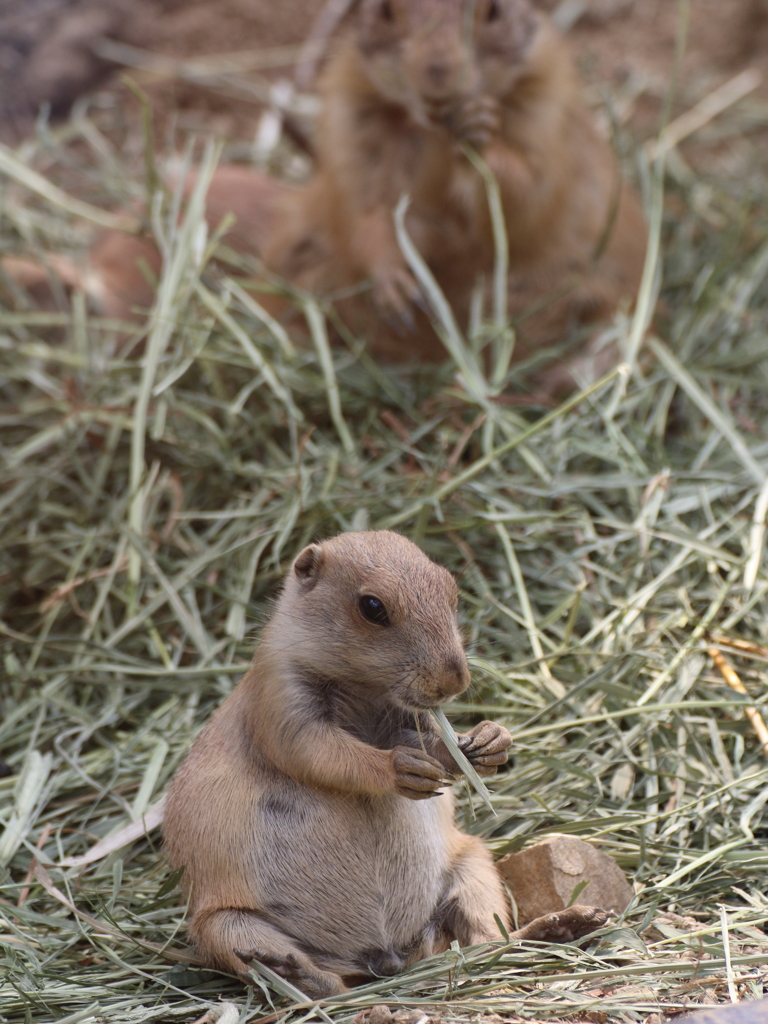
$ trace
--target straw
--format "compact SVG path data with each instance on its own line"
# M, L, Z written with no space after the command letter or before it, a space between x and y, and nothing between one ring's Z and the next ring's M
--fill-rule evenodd
M491 812L496 814L488 791L480 776L463 753L457 742L456 735L442 709L436 707L431 709L431 713L437 724L443 741L457 765Z
M297 1024L326 1017L343 1024L379 1003L452 1022L588 1020L617 1024L760 997L768 980L768 900L764 892L768 765L754 715L767 716L768 572L764 540L768 436L765 345L768 324L766 180L665 175L658 261L662 303L648 351L553 408L518 407L485 376L472 342L453 330L427 274L418 280L448 346L444 366L412 370L373 364L360 338L335 346L322 300L308 312L316 333L307 340L302 302L284 322L265 313L227 254L203 233L204 190L217 151L208 149L193 198L158 195L149 213L165 263L149 321L117 324L65 295L52 312L2 286L0 450L0 1020L79 1024L213 1020ZM487 717L514 735L509 764L485 780L484 808L469 786L455 786L456 822L499 856L557 832L592 841L614 857L636 888L625 919L581 947L507 942L503 934L474 948L453 948L317 1005L262 971L253 987L201 966L189 944L187 909L162 849L162 798L193 740L246 670L284 573L303 545L344 530L388 526L407 532L459 582L459 616L472 670L472 688L450 704L450 741ZM33 244L82 267L100 210L130 209L144 191L145 168L106 148L81 144L89 131L69 124L18 153L13 187L2 191L2 252L30 256ZM43 187L18 188L23 183L74 181L73 167L88 172L88 211ZM512 364L502 388L528 387L530 370ZM737 106L718 115L750 147ZM125 152L141 154L141 131L137 128ZM710 220L713 210L734 227L724 231Z

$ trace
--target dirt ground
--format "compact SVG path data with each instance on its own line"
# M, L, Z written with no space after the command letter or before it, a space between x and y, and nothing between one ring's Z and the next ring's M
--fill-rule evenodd
M49 103L52 117L62 116L79 96L97 89L100 105L121 104L124 93L114 42L179 60L299 45L323 5L321 0L133 0L0 0L0 140L15 143L33 130L35 115ZM673 67L676 29L683 4L674 0L536 0L567 27L586 79L598 87L607 87L617 103L619 118L641 137L652 132ZM768 0L691 0L687 51L677 97L677 109L683 109L747 66L761 69L764 81L751 99L768 100ZM290 74L295 51L271 54L284 64L246 77L253 87L245 98L231 89L185 81L176 73L160 75L133 68L130 73L149 91L158 119L174 110L178 127L212 132L229 139L252 139L259 110L259 98L271 77ZM105 53L104 39L113 44Z

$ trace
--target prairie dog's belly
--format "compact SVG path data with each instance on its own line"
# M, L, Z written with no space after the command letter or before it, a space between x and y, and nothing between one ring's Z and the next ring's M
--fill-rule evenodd
M344 957L356 952L404 947L422 933L445 889L449 860L448 841L453 829L451 792L434 799L414 801L398 796L371 797L324 793L289 783L262 793L253 822L254 845L249 860L249 874L253 882L255 906L270 920L308 946Z

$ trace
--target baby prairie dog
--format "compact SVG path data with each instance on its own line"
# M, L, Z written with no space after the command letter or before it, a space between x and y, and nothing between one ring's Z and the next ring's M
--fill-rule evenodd
M494 264L493 236L484 181L462 150L464 143L480 152L498 180L508 237L511 312L541 308L520 325L521 349L557 340L573 321L605 317L623 297L632 297L639 282L647 233L638 201L629 185L623 185L611 146L596 133L581 100L568 48L543 13L535 11L530 0L360 0L355 29L336 48L321 83L323 111L317 134L318 170L306 190L286 196L266 253L267 262L292 281L330 292L370 279L374 303L363 297L339 304L343 315L370 340L374 351L393 358L443 358L443 348L419 308L421 296L396 239L393 211L403 193L412 200L405 225L463 324L479 271L489 274ZM382 329L382 316L402 330Z
M254 960L271 967L313 999L339 993L355 982L393 973L458 941L464 945L500 938L494 914L507 926L511 917L500 879L482 842L455 828L449 783L458 770L425 710L467 689L471 678L456 621L457 589L452 576L401 535L383 531L345 534L304 549L295 560L249 671L200 735L171 785L165 819L165 840L172 865L186 867L182 882L190 901L190 934L206 963L239 974ZM507 759L510 733L492 722L482 722L458 741L478 771L489 776ZM606 916L590 908L571 908L528 925L521 937L569 939L604 923Z

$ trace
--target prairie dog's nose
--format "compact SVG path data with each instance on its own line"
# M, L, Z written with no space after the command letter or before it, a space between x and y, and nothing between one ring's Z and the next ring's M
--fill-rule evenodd
M427 77L431 86L438 88L444 86L453 70L449 63L444 60L435 59L428 64L426 70Z
M463 692L469 687L471 679L466 657L462 654L449 655L444 664L444 690L454 696Z
M404 969L404 960L395 951L391 950L383 950L371 957L368 965L371 972L374 976L383 977L389 977L399 973Z
M467 57L462 47L451 32L444 36L434 36L422 50L420 54L415 52L413 56L422 82L422 88L426 96L442 97L455 94L460 88Z

